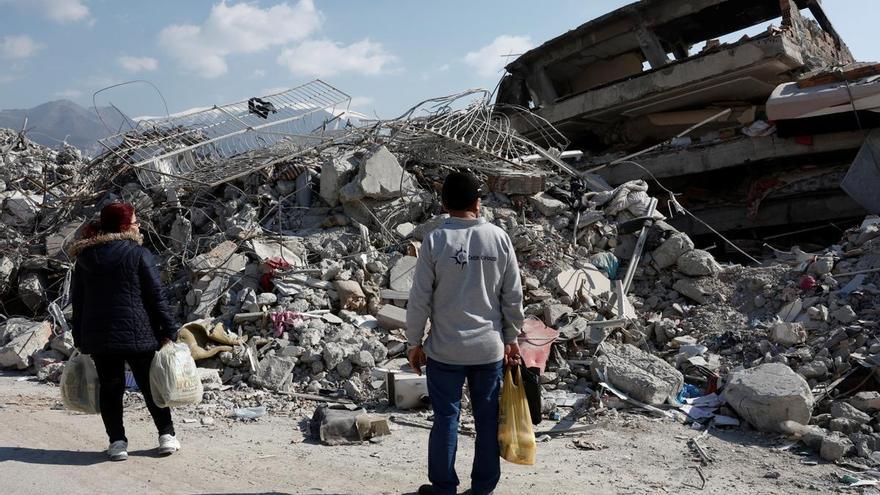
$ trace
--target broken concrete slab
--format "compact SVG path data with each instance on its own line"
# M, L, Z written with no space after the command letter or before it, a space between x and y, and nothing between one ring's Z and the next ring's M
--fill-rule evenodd
M18 293L21 300L35 313L39 313L43 308L47 302L45 277L37 272L25 272L20 274L18 289Z
M400 166L396 156L384 146L379 146L369 151L364 157L359 167L358 174L354 181L363 196L372 199L392 199L400 196L403 192L412 191L418 189L413 177Z
M840 323L847 324L853 322L858 316L850 305L845 305L831 313L832 318Z
M725 399L738 414L758 430L770 432L781 432L783 422L788 420L803 424L809 424L814 400L811 390L804 378L794 372L787 365L779 363L766 363L753 368L732 373L723 393Z
M286 261L292 266L300 266L304 264L303 260L308 251L299 239L292 237L280 237L278 238L261 238L251 239L248 243L249 247L257 256L261 262L276 258L280 258Z
M836 419L839 418L846 419L854 422L859 425L865 424L871 420L870 416L864 412L861 411L852 405L841 401L837 401L832 404L830 411L832 417Z
M602 355L595 359L597 368L603 372L610 383L635 399L651 405L659 405L675 398L684 384L684 379L681 373L665 361L628 344L616 347L604 344L601 348Z
M678 270L686 275L694 277L711 276L718 274L721 268L710 253L706 251L698 249L694 249L683 254L678 258L676 262Z
M391 330L394 329L406 328L406 310L391 304L384 304L376 315L380 327Z
M0 349L0 368L14 368L20 370L28 368L29 364L29 359L34 353L43 349L49 341L52 335L52 325L48 322L32 322L23 330Z
M389 284L391 289L398 291L409 292L412 287L415 273L415 268L418 258L413 256L405 256L401 258L392 266L389 277Z
M5 295L12 289L18 267L18 263L17 259L10 255L2 255L0 258L0 295Z
M655 264L662 269L667 268L675 264L678 259L684 254L694 249L694 243L686 234L678 232L673 234L656 249L651 253Z
M224 241L206 253L197 256L190 261L189 265L191 270L197 274L205 274L211 272L215 272L227 275L233 275L239 273L244 270L247 264L247 256L236 253L238 246L234 241Z
M251 378L255 385L272 390L279 391L284 391L292 377L291 373L297 362L296 358L284 357L268 356L262 359L257 367L257 371Z
M830 462L834 462L840 459L850 452L854 448L853 444L848 438L837 433L834 433L823 437L820 450L820 455L823 460Z
M578 294L582 289L591 295L599 295L611 291L611 281L602 271L590 265L584 268L567 270L561 272L555 277L556 288L572 300L577 300Z
M799 323L777 322L770 328L770 338L773 342L784 345L789 346L805 343L807 337L807 333L803 324Z
M325 160L321 167L319 196L330 206L335 208L339 203L339 192L342 187L349 182L352 176L356 173L359 160L357 151L349 151L339 156L335 156L329 159Z
M698 284L696 280L688 278L683 278L676 281L673 286L673 289L684 296L699 304L706 304L706 293Z
M534 208L540 212L544 217L553 217L562 213L569 208L567 204L550 196L543 192L540 192L530 197L530 202Z
M880 410L880 392L872 391L857 392L853 397L849 399L848 403L858 410L864 412L869 411L875 411Z
M60 335L55 336L50 343L50 348L59 352L68 357L72 355L75 348L73 337L71 332L65 332Z

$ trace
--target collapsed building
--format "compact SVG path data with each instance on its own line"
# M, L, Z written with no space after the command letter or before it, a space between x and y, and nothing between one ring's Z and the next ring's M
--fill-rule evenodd
M205 383L204 402L190 414L245 418L307 410L302 401L368 405L373 410L416 407L425 403L425 378L406 371L404 331L407 301L420 241L445 220L438 194L446 171L467 168L482 176L491 192L483 202L483 216L510 235L522 270L526 321L520 340L526 364L540 369L545 416L572 424L593 422L611 410L630 410L707 427L730 428L746 423L759 430L795 436L832 462L854 454L873 467L880 461L880 384L875 377L880 361L880 218L867 217L816 253L794 248L748 267L718 262L705 244L674 225L685 217L673 195L668 219L645 180L611 176L617 165L584 173L602 157L589 149L606 139L602 152L628 155L718 114L719 107L691 114L672 107L631 117L656 133L652 139L613 141L606 125L591 121L553 122L552 102L495 101L487 91L470 91L420 102L397 119L374 121L348 111L349 95L320 80L287 91L142 122L101 142L107 151L91 161L67 145L54 151L30 142L24 132L0 131L3 167L0 177L0 367L29 371L45 382L57 381L74 346L70 334L70 275L75 261L67 251L81 228L112 200L135 204L147 244L157 255L181 331ZM642 32L636 39L667 49L672 31L659 28L677 20L688 44L725 16L744 25L776 14L769 1L739 12L729 2L705 0L670 10L647 0L595 21L599 25L646 13L659 22L653 36ZM822 50L788 38L801 31L826 42L827 57L851 58L830 29L799 31L792 26L812 25L792 10L788 27L759 36L747 53L764 44L813 60L798 50ZM782 136L730 136L675 150L694 154L738 143L782 143ZM649 77L749 45L746 39L733 47L675 59L638 73ZM642 50L624 22L617 45ZM742 108L749 116L737 128L758 122L758 108ZM498 97L510 96L514 66ZM714 17L687 17L715 5ZM721 135L725 124L713 119L709 128ZM674 177L652 170L664 184ZM334 416L321 408L318 423ZM656 158L672 152L658 146Z
M783 245L789 239L780 234L805 230L837 237L841 231L827 227L832 222L848 225L864 216L865 207L842 191L840 183L865 139L865 130L877 124L874 102L859 108L851 107L844 81L873 95L875 84L876 67L854 64L854 59L817 0L726 0L664 1L642 0L592 20L525 53L509 63L498 90L498 103L528 108L558 129L576 148L588 151L578 168L597 172L615 186L634 179L654 179L681 195L678 200L712 227L728 233L751 252L759 252L766 236ZM687 216L672 223L703 240L710 230ZM820 117L791 110L809 101L822 107L842 106ZM734 35L768 21L777 21L763 32L723 43L717 38ZM514 127L540 142L540 136L519 118L511 117ZM841 92L844 101L833 103L821 95L830 87ZM810 92L798 100L792 92Z

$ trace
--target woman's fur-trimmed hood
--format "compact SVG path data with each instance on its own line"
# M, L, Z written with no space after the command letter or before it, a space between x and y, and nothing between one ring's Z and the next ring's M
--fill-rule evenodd
M122 233L113 233L101 234L91 238L78 241L73 244L69 251L71 257L75 258L87 248L116 241L129 240L136 242L139 246L143 244L143 236L138 232L124 232Z

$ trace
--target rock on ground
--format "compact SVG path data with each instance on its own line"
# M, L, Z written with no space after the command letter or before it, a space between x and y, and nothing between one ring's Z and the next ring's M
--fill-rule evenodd
M610 383L635 399L648 404L655 405L663 404L670 397L674 398L680 391L684 383L683 375L677 370L665 361L628 344L617 347L603 346L603 355L597 358L598 369L603 370L607 379Z
M770 432L779 432L783 422L789 420L803 424L809 424L814 400L810 387L803 378L786 365L779 363L768 363L750 369L734 372L724 390L723 396L739 415L758 430Z

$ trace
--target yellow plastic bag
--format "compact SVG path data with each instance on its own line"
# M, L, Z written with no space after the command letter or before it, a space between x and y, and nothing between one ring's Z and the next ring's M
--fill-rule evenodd
M501 404L499 434L499 440L501 451L501 457L512 463L523 465L533 465L535 461L536 449L536 442L532 426L530 413L519 367L517 365L512 373L510 366L506 368L501 395Z
M90 356L76 353L64 366L60 384L63 405L69 410L89 414L100 414L99 393L99 383L95 364Z
M199 404L203 397L203 388L197 368L188 348L185 344L173 343L164 346L156 353L151 364L150 373L150 386L154 402L160 407L176 407Z

